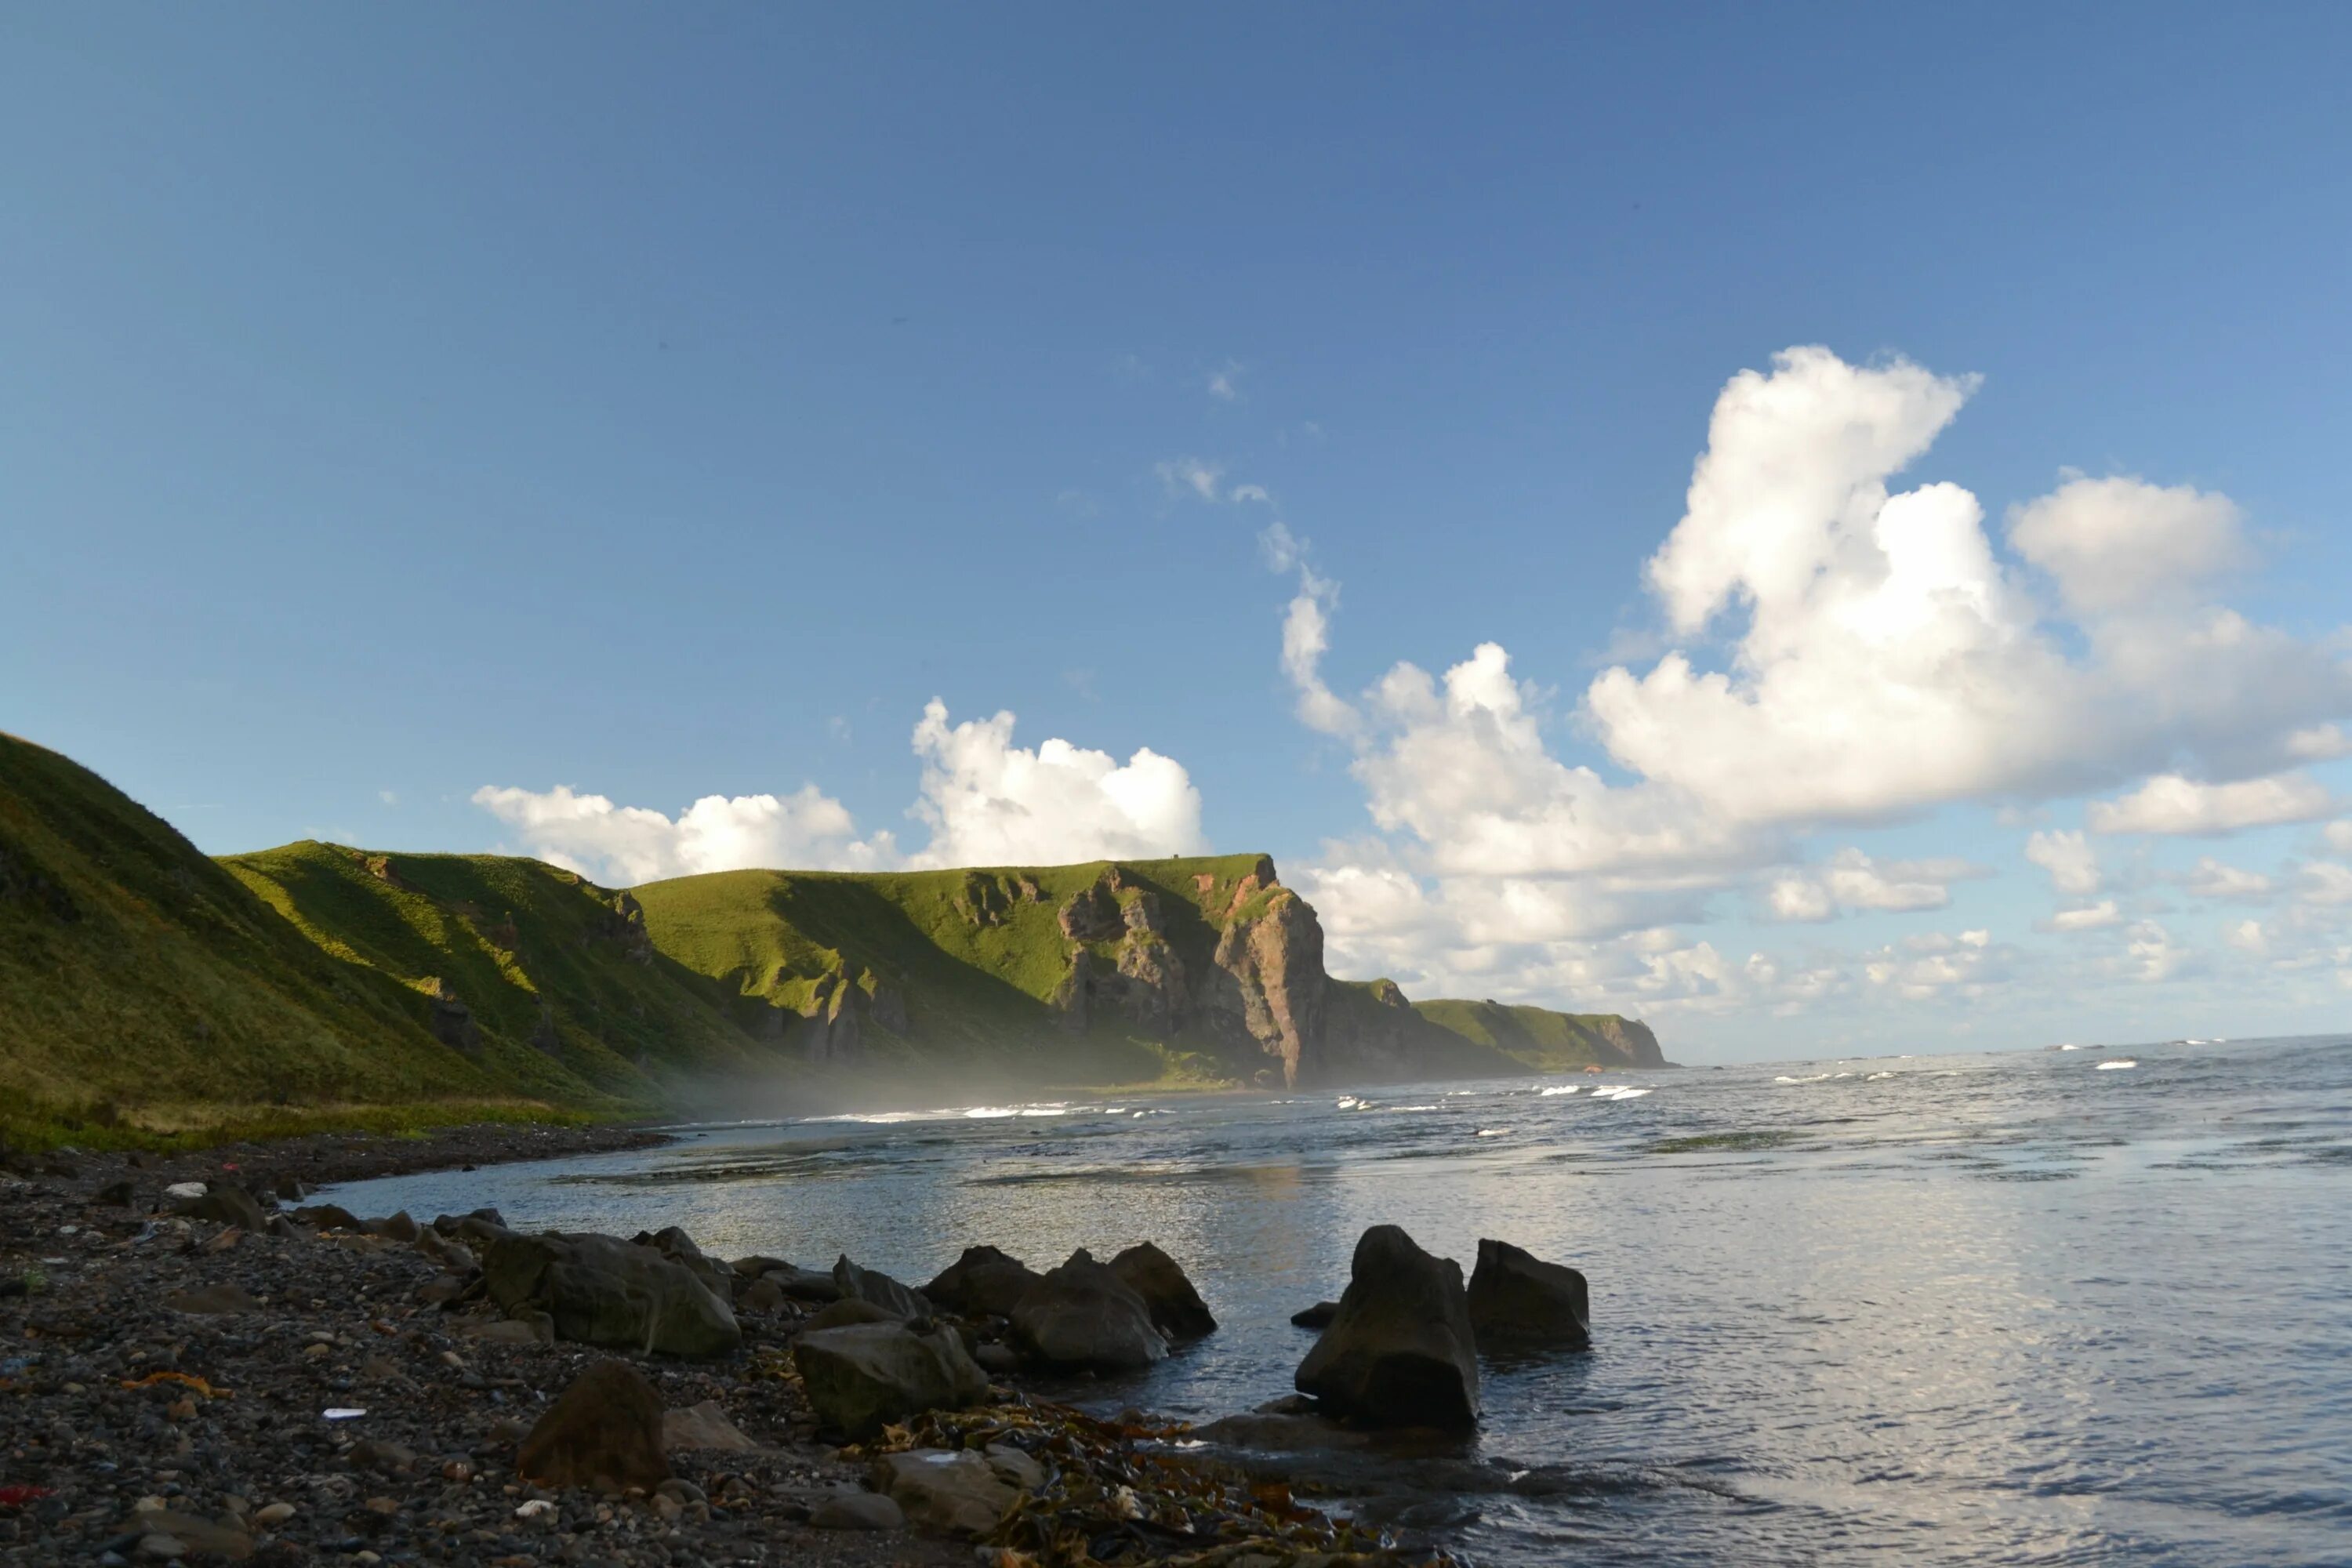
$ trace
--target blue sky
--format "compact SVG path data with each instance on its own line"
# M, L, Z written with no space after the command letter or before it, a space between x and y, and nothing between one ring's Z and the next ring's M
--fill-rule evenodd
M1343 964L1439 990L1643 1011L1691 1058L2339 1027L2352 988L2352 829L2341 829L2344 588L2352 122L2339 82L2352 28L2336 8L2084 7L1935 19L1875 8L1699 8L1647 17L1550 8L772 9L344 9L13 10L0 32L0 724L89 762L216 852L315 835L384 847L536 849L614 878L782 858L828 865L1264 847L1317 900ZM1811 460L1836 497L1945 482L1974 496L2002 601L1947 669L1901 625L1885 667L1830 637L1874 524L1850 506L1777 612L1787 674L1853 666L1853 689L1764 691L1758 570L1722 556L1773 510L1769 476ZM1856 465L1775 415L1711 511L1686 496L1701 456L1748 440L1717 405L1741 372L1831 431L1877 417L1903 462ZM1517 731L1474 692L1449 722L1364 696L1400 660L1440 679L1486 643L1507 650ZM1677 647L1747 707L1703 712L1643 683ZM1692 625L1644 573L1682 526L1681 561ZM1949 671L2007 717L1940 723ZM2220 605L2273 642L2202 657ZM2020 552L2011 510L2048 496L2040 560ZM1832 766L1791 740L1815 721L1851 729ZM1591 696L1612 666L1634 686L1610 720ZM1322 635L1286 668L1304 601ZM1300 676L1337 706L1303 717Z

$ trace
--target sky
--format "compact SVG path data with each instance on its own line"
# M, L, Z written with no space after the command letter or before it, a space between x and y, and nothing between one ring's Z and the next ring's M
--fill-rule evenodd
M614 884L741 865L884 868L1265 850L1321 912L1334 972L1444 994L1638 1014L1686 1061L2338 1030L2352 1002L2352 531L2345 525L2352 356L2352 13L2326 6L1805 7L13 7L0 16L0 725L90 764L217 854L314 837L383 849L531 852Z

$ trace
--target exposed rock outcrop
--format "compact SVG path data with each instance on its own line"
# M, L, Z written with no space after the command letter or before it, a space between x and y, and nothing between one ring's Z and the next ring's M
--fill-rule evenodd
M986 1396L988 1383L952 1329L943 1328L920 1335L899 1324L872 1323L802 1333L793 1345L793 1356L811 1406L822 1425L859 1441L877 1436L886 1425L928 1409L962 1407Z
M436 980L430 1004L428 1025L435 1037L446 1045L470 1055L478 1051L481 1044L481 1033L470 1009L446 984Z
M1515 1246L1488 1237L1479 1241L1477 1263L1466 1291L1470 1322L1483 1342L1521 1339L1580 1346L1590 1342L1589 1291L1586 1278L1578 1269L1540 1260Z
M693 1271L653 1249L605 1236L550 1234L533 1237L509 1234L491 1243L483 1262L488 1296L511 1315L524 1309L546 1310L559 1337L572 1342L696 1358L725 1354L740 1346L742 1335L730 1307L711 1292Z
M1327 976L1323 965L1323 933L1314 910L1292 890L1276 885L1259 911L1239 913L1219 936L1214 953L1215 976L1203 1011L1222 1033L1247 1039L1279 1063L1282 1082L1292 1087L1314 1073L1322 1036Z
M921 1296L942 1309L969 1316L988 1315L1009 1317L1023 1296L1042 1278L1015 1258L990 1245L967 1247L959 1259L922 1289Z
M1363 1233L1353 1254L1350 1280L1334 1318L1297 1371L1295 1384L1333 1415L1366 1425L1464 1428L1476 1424L1480 1409L1476 1345L1459 1264L1427 1254L1399 1226L1379 1225Z
M1109 1265L1111 1272L1144 1302L1153 1324L1173 1340L1190 1340L1213 1332L1217 1322L1180 1266L1155 1244L1144 1241L1118 1253Z
M1026 1355L1049 1366L1109 1372L1138 1370L1166 1357L1167 1342L1152 1321L1148 1304L1112 1270L1081 1248L1024 1292L1011 1315L1013 1340Z

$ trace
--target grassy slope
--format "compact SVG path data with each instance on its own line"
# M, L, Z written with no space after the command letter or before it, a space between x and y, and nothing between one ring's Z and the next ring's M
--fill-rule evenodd
M1612 1015L1573 1015L1529 1005L1507 1005L1489 1001L1434 999L1413 1003L1414 1010L1427 1020L1467 1040L1496 1048L1521 1064L1544 1071L1560 1071L1590 1065L1642 1066L1639 1041L1649 1037L1645 1027Z
M446 987L465 1003L483 1034L483 1052L515 1075L555 1071L602 1092L653 1102L667 1073L725 1070L764 1059L764 1053L728 1021L707 984L659 953L633 958L623 896L534 859L494 856L378 855L307 841L222 861L230 872L326 951L387 977L422 995ZM532 1046L551 1034L557 1043L551 1053Z
M0 734L0 1132L114 1119L117 1108L138 1108L148 1125L174 1125L193 1106L258 1108L272 1125L299 1121L303 1111L345 1101L494 1101L537 1087L446 1047L428 1034L424 997L320 950L170 826L78 763L19 739Z
M758 871L723 872L648 884L635 889L656 947L735 999L739 1020L776 1006L798 1011L808 1005L821 977L836 973L866 990L892 986L907 1002L909 1039L923 1041L926 1057L949 1047L975 1072L1001 1072L1044 1083L1219 1082L1234 1072L1204 1040L1150 1041L1107 1023L1077 1035L1065 1033L1047 1005L1067 972L1068 942L1056 924L1059 907L1111 869L1108 861L1059 867L877 874ZM1123 878L1157 892L1170 942L1187 965L1205 964L1237 885L1262 864L1257 856L1118 863Z

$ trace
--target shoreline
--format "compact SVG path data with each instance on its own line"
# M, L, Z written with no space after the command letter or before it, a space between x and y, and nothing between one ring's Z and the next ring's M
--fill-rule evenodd
M1030 1377L992 1368L984 1397L908 1420L856 1445L818 1426L793 1350L821 1309L735 1288L740 1343L691 1360L558 1341L546 1313L493 1309L476 1255L506 1232L493 1221L373 1219L353 1227L325 1210L275 1210L261 1192L483 1163L656 1146L672 1136L646 1127L522 1129L492 1123L417 1139L337 1134L178 1154L12 1155L0 1166L0 1562L137 1563L448 1563L516 1568L542 1562L645 1568L699 1563L1015 1568L1057 1562L1062 1531L1127 1531L1139 1543L1125 1563L1449 1563L1428 1546L1407 1552L1266 1488L1269 1469L1171 1450L1186 1427L1134 1411L1108 1422L1031 1392ZM630 1492L524 1479L519 1447L581 1374L618 1356L660 1404L667 1481ZM950 1458L994 1480L983 1522L900 1487L906 1463L931 1474ZM201 1202L165 1190L187 1180L215 1184Z

